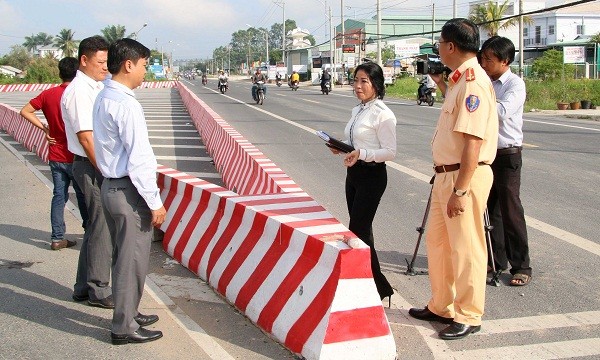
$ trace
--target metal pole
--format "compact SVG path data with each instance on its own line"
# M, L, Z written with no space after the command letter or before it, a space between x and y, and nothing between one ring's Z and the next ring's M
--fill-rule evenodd
M285 3L286 2L282 1L283 18L282 27L282 61L284 65L284 68L286 68L286 72L287 74L287 69L285 57L286 39L285 19Z
M451 17L456 18L457 14L457 5L456 0L453 0L453 16Z
M519 75L523 80L524 74L524 61L523 57L524 55L523 46L524 48L523 28L524 26L522 12L523 14L523 0L519 0L519 55Z
M344 10L343 0L340 0L341 10L340 9L341 15L340 14L341 24L341 33L342 37L341 42L341 47L342 51L341 52L341 59L340 61L343 65L344 61L344 54L343 50L345 42L345 30L344 17L344 13L343 8ZM342 82L343 84L343 80L342 78Z
M329 16L330 38L330 59L332 68L331 69L331 76L334 77L335 75L335 61L334 34L334 29L332 19L332 14L331 7L329 7ZM335 86L335 82L334 79L330 82L332 90Z
M268 68L270 64L269 59L269 44L268 35L268 31L265 30L266 44L266 62L267 68Z
M435 41L435 33L434 35L435 29L435 2L434 4L432 0L432 30L431 39L432 45Z
M380 0L377 0L377 62L381 67L383 63L381 56L381 13Z

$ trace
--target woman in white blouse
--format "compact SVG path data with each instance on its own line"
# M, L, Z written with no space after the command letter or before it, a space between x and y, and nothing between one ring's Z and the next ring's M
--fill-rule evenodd
M349 229L371 248L371 266L376 286L381 299L393 295L393 289L381 271L374 243L372 225L379 203L387 184L387 174L385 162L394 159L396 152L396 119L394 114L382 101L385 94L384 77L382 69L377 63L367 62L356 67L354 74L354 93L361 103L352 109L352 116L345 129L346 142L356 149L344 156L344 164L347 168L347 174L345 188L347 204L350 217ZM335 154L339 153L335 149L331 149Z

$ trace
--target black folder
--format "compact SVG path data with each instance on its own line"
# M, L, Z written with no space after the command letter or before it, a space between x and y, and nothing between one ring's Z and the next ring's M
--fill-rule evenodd
M344 153L349 153L353 151L354 147L334 138L331 137L326 133L322 131L316 131L316 133L319 137L325 141L327 146L331 148L333 148Z

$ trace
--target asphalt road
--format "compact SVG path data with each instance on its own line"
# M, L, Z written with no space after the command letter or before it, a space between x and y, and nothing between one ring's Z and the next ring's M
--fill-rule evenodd
M388 313L395 332L400 357L413 359L415 355L438 358L453 354L462 358L497 358L507 351L526 358L550 358L548 351L558 354L568 349L569 356L597 357L600 353L600 339L596 334L600 328L600 289L597 263L600 251L597 228L600 217L600 173L597 164L600 159L600 123L595 121L527 113L524 126L525 140L522 198L528 223L533 271L533 282L527 287L509 287L509 274L501 276L502 287L488 287L483 332L458 342L444 342L436 339L431 328L407 330L406 324L416 324L404 318L409 307L425 305L430 295L427 276L405 276L407 258L412 257L418 233L414 229L421 224L430 187L428 181L432 174L430 144L440 107L417 106L415 102L386 99L387 104L397 116L398 153L394 162L388 164L388 186L374 223L375 238L383 269L399 295L392 298L392 308ZM198 81L185 82L189 88L285 171L298 184L341 221L347 224L343 185L345 173L340 157L331 154L313 130L322 130L341 138L352 108L357 102L349 87L335 89L329 96L322 95L316 87L302 86L296 93L286 86L269 86L265 103L261 106L252 103L249 81L230 81L230 90L224 96L217 92L214 80L204 87ZM426 267L425 249L422 245L415 265L421 269ZM580 317L582 321L566 321L565 317Z
M597 358L600 354L600 288L597 268L600 246L595 226L600 218L599 172L596 167L600 151L600 126L598 122L560 117L527 115L525 122L525 142L522 196L528 223L534 278L528 287L506 287L509 277L504 274L501 287L488 287L483 331L460 341L448 342L437 339L435 332L441 326L412 320L407 314L408 307L424 305L430 296L427 275L406 276L406 260L412 256L429 191L428 181L432 174L429 144L439 112L437 105L432 108L410 102L385 99L397 117L398 154L394 162L388 163L388 186L374 224L376 242L383 270L397 292L392 298L392 307L385 310L392 326L400 359L506 359ZM340 157L332 155L313 131L322 130L341 137L351 109L357 102L349 88L336 89L328 96L321 95L316 87L301 87L296 93L286 86L279 88L270 84L264 106L252 104L249 81L230 81L230 89L224 96L216 92L216 81L211 80L206 88L199 81L185 82L198 96L285 171L298 184L342 222L347 224L343 187L345 172ZM164 267L166 257L158 252L153 258L154 280L192 320L199 324L226 351L239 358L280 358L291 357L265 336L237 318L236 312L226 304L216 302L205 294L197 296L185 285L193 279L180 268L174 278ZM161 94L157 99L151 89L137 92L148 117L151 140L160 163L194 174L216 183L220 181L197 140L176 93ZM22 104L33 95L27 94L0 94L0 101ZM421 246L416 264L420 270L426 267L425 246ZM178 126L162 127L162 121L169 119Z

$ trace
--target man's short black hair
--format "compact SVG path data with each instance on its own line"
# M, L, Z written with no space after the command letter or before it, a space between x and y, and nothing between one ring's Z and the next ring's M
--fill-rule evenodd
M58 65L59 71L59 76L63 82L68 82L72 81L75 77L79 66L79 60L73 57L65 57L59 61Z
M114 75L118 73L122 65L125 61L130 60L135 63L140 59L144 58L145 59L149 58L150 54L150 50L142 44L135 40L127 38L123 38L114 42L114 43L110 45L108 52L108 57L107 66L110 73Z
M483 44L481 49L481 53L488 50L501 61L507 61L507 65L511 64L514 60L516 50L514 45L512 41L508 38L495 35L486 40Z
M102 37L98 35L89 37L82 40L79 45L78 59L80 62L83 55L89 58L93 56L96 52L101 51L107 51L109 47L108 42Z
M375 62L364 62L356 67L354 71L354 77L356 77L356 74L361 70L365 72L369 78L375 89L378 98L383 100L385 93L384 76L382 68Z
M455 18L446 22L442 28L441 35L444 41L452 42L456 47L465 52L476 53L478 52L480 40L479 31L476 25L470 20L463 18Z

